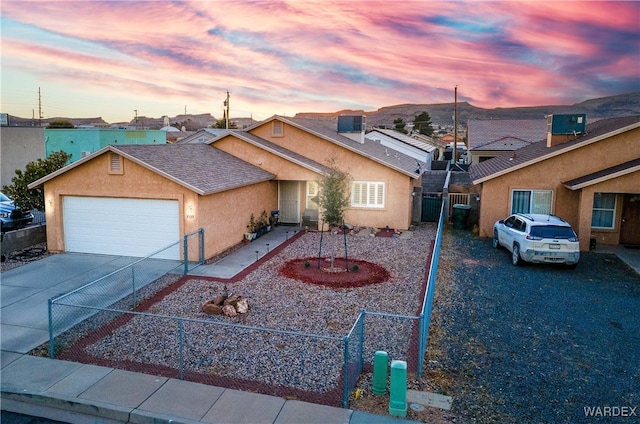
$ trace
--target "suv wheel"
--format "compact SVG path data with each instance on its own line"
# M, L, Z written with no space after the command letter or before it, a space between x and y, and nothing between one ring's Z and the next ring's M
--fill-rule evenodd
M492 246L494 249L498 249L500 246L498 235L498 232L495 228L494 230L493 238L492 242Z
M520 255L520 249L518 244L514 244L512 254L512 265L517 266L521 265L522 261Z

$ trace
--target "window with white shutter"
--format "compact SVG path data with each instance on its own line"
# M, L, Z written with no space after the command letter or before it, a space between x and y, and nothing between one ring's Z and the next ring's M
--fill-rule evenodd
M352 183L351 198L351 207L377 208L384 208L385 202L385 182L370 182L356 181Z

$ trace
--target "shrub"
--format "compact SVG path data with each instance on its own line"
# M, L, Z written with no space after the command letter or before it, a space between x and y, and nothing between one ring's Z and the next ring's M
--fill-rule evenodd
M354 264L352 267L352 271L355 272L357 272L359 268L357 264Z
M310 263L309 261L305 261L304 264L305 268L309 268L310 267Z

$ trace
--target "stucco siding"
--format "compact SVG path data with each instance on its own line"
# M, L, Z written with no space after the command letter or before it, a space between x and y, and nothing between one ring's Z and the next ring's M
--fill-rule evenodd
M180 232L185 233L184 218L184 199L191 191L151 171L125 159L123 163L124 175L108 175L109 159L108 153L95 158L91 161L72 169L45 183L45 210L47 222L47 230L48 250L56 252L65 251L64 240L62 196L114 197L144 199L156 199L175 200L179 201L180 219Z
M278 190L276 181L269 181L207 196L198 196L198 215L195 220L198 224L194 226L193 232L200 227L204 228L205 238L205 258L208 259L225 251L243 240L251 214L257 219L264 210L269 217L271 210L277 209L277 202Z
M480 236L491 237L494 222L507 216L510 212L511 191L515 189L530 189L553 190L552 213L566 219L579 234L582 249L587 251L589 242L593 191L587 189L572 191L567 188L561 183L614 166L640 156L640 129L635 129L561 154L484 182L482 188L480 215ZM597 191L616 190L608 192L637 192L640 181L636 173L634 175L613 180L609 184L599 185ZM611 234L609 240L617 237ZM589 212L584 211L588 208Z

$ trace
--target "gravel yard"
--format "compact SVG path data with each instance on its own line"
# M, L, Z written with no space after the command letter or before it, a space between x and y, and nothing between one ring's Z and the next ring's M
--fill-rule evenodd
M448 229L443 240L427 358L425 379L434 390L453 396L453 412L458 423L557 423L606 422L615 418L587 417L590 408L599 408L602 415L607 407L618 407L610 410L636 414L626 420L618 417L616 422L638 422L640 412L640 277L615 256L585 252L576 270L550 265L511 266L508 251L491 249L491 240L474 237L468 232Z
M343 337L349 333L361 310L411 316L418 316L422 300L420 295L436 229L434 224L423 224L401 237L348 236L349 257L378 264L389 272L391 278L383 283L348 289L336 289L306 283L281 275L282 266L290 259L312 257L318 253L320 233L305 233L239 281L225 283L205 278L191 277L178 288L152 304L146 312L167 317L179 317L195 321L184 322L185 346L184 364L188 372L215 376L235 381L239 389L252 390L252 385L241 382L248 381L254 385L286 386L302 391L341 394L340 376L343 364ZM102 358L131 365L135 363L177 369L180 361L177 322L169 318L153 319L147 316L138 316L100 333L100 338L92 333L90 343L82 342L81 351L95 358ZM415 320L382 322L374 317L368 327L376 330L367 341L370 346L383 347L406 357ZM201 310L202 304L222 294L226 286L229 293L238 294L249 300L250 309L247 314L230 317L204 314ZM334 250L336 257L344 257L343 237L324 234L323 257ZM74 352L64 354L62 358L80 361L77 346ZM243 328L223 326L230 323L241 324ZM281 332L297 332L315 336L285 334ZM220 382L213 378L205 382Z

